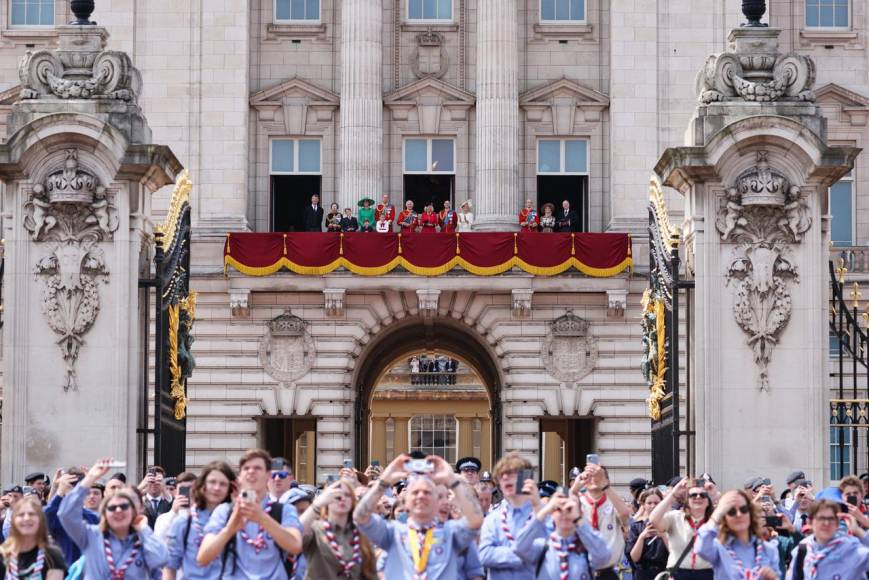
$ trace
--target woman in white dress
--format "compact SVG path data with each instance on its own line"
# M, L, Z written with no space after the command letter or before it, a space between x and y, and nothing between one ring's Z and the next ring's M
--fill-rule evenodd
M474 221L474 216L472 212L472 203L470 199L461 204L460 209L461 210L458 215L458 219L457 232L472 232Z

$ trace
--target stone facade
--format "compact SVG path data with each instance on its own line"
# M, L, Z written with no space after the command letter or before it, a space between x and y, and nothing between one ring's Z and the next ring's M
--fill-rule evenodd
M455 201L473 198L485 228L504 228L524 197L537 198L537 141L543 137L588 139L588 230L634 233L634 258L643 270L648 178L662 150L680 144L696 103L695 77L709 54L725 49L729 32L740 20L738 3L722 0L587 0L583 23L541 23L539 0L452 0L452 18L434 23L409 20L407 0L377 0L379 20L369 12L347 22L362 1L320 0L320 20L293 24L276 20L274 0L233 1L99 0L94 18L111 32L111 48L128 52L142 75L144 89L139 100L157 143L168 143L194 179L193 287L200 292L196 336L197 369L190 383L189 462L195 467L215 458L234 457L258 440L257 416L268 415L319 416L316 441L319 475L333 472L356 446L354 424L359 379L376 344L408 325L457 328L487 355L496 373L503 412L500 449L518 449L538 462L540 416L595 416L595 445L620 484L649 469L648 432L639 351L641 278L590 279L576 274L547 279L511 274L489 280L456 274L428 280L398 273L368 280L337 273L323 279L280 275L264 279L223 276L221 252L225 231L270 228L270 140L278 136L320 139L323 202L348 204L378 184L395 199L403 187L403 141L414 136L455 138ZM804 0L772 0L768 20L781 30L781 50L812 56L817 64L817 99L832 144L866 147L869 86L866 73L869 17L865 3L852 1L849 29L817 32L803 27ZM311 367L296 381L280 381L267 373L258 354L269 321L288 310L308 322ZM587 321L598 352L592 371L573 382L562 382L549 373L542 353L553 322L570 311ZM11 27L8 1L0 4L0 120L19 96L18 62L26 50L56 44L56 29ZM854 245L869 245L869 157L861 155L854 170ZM419 289L440 290L434 317L419 313ZM56 2L56 23L71 20L66 3ZM153 200L157 219L169 196L166 189ZM671 193L671 209L682 207ZM348 104L360 103L359 117Z

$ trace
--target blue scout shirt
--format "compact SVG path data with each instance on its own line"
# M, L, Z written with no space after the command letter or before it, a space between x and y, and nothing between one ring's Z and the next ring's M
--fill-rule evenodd
M806 559L803 566L804 578L812 578L811 573L812 563L807 555L819 552L826 554L817 564L816 580L862 580L866 572L869 572L869 534L865 535L862 542L854 537L840 532L831 542L838 541L834 546L827 545L828 551L824 551L825 546L818 546L813 535L800 542L808 546ZM794 579L798 547L793 550L791 563L787 576L788 580Z
M59 512L59 518L67 534L80 549L85 559L85 578L109 578L111 574L104 550L104 534L97 525L87 524L82 517L83 504L89 490L81 486L77 486L62 500ZM137 536L141 541L141 548L133 563L127 568L124 576L125 580L146 580L154 577L154 572L160 572L168 560L168 550L161 540L156 537L151 529L147 527L135 534L128 535L123 541L110 532L107 535L116 569L120 569L133 550Z
M269 534L265 532L266 547L257 553L254 547L243 541L240 530L235 536L235 552L238 558L227 557L224 569L223 579L254 580L288 580L282 558L287 555L282 552ZM233 504L225 503L215 508L204 530L205 534L217 534L224 528L232 512ZM283 503L281 528L296 528L301 533L303 529L294 506ZM260 525L249 521L243 529L251 540L256 539ZM260 504L268 517L269 497L265 496ZM215 559L219 571L222 555Z
M550 533L546 525L535 518L531 523L520 531L516 541L516 551L524 561L532 564L535 570L541 555L546 552L537 580L559 580L561 560L559 556L550 544ZM579 580L588 580L594 577L594 570L604 567L611 558L610 549L602 536L583 521L577 529L577 534L586 551L580 552L573 551L568 554L569 578ZM569 543L568 539L558 537L562 550L566 550Z
M78 547L66 533L59 519L58 513L63 497L55 494L45 507L44 512L47 520L49 532L56 543L63 553L67 566L70 566L80 558L81 552ZM99 524L99 515L88 509L82 509L82 518L89 524Z
M516 509L505 500L498 508L492 511L486 516L481 531L481 537L479 547L481 564L488 569L490 580L533 580L535 573L535 564L524 561L515 551L515 542L521 530L526 526L533 515L533 511L530 500ZM503 514L506 510L509 530L514 539L513 541L508 540L503 531Z
M694 546L695 553L713 566L715 580L745 580L747 571L756 572L758 567L768 567L780 578L782 577L777 542L764 542L752 536L749 544L743 544L731 536L723 546L717 539L718 527L714 522L709 522L701 527L698 533L698 539ZM756 562L758 545L760 545L760 563ZM731 552L736 555L738 561L733 558Z
M197 510L195 516L201 531L197 531L197 527L190 518L194 517L191 511L184 517L178 517L174 519L167 533L166 540L169 550L169 559L167 567L173 570L183 570L183 577L191 580L198 579L210 579L219 577L221 561L218 557L207 566L203 567L196 563L197 553L204 537L204 530L211 516L211 510ZM188 528L189 521L189 530L185 549L185 533Z
M378 515L372 515L366 524L357 524L360 531L375 544L387 552L385 571L385 578L398 579L412 578L415 573L410 536L408 532L408 524L392 521L388 522ZM466 519L448 521L442 524L437 524L433 533L433 542L426 568L426 580L454 580L461 577L458 567L459 559L457 555L468 548L475 541L475 530L470 529ZM419 533L419 543L423 543L424 535Z

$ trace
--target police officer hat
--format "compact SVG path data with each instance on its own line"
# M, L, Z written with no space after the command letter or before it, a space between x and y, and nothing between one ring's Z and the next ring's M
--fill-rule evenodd
M38 480L46 481L47 479L44 473L40 472L34 472L26 475L24 479L25 483L29 485L34 482Z
M456 464L456 472L460 472L466 470L472 470L478 472L480 471L482 465L480 460L474 457L466 457L458 460Z
M545 480L538 483L538 488L540 497L552 497L555 493L558 487L557 482L550 480Z
M15 484L9 485L3 488L3 494L16 493L23 494L23 490L21 486Z
M492 475L489 471L484 471L480 476L479 482L492 482Z
M629 483L629 488L633 491L640 491L644 490L648 487L649 483L646 479L642 478L633 478Z

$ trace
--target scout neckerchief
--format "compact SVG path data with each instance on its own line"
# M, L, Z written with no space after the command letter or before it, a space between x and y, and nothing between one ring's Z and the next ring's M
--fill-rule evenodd
M761 567L763 555L763 543L756 538L752 541L755 548L755 555L754 566L747 570L741 560L730 546L737 540L734 539L724 547L733 561L738 574L741 579L748 580L753 580L759 578L759 571Z
M352 529L352 537L351 542L352 554L350 560L345 560L341 547L338 542L335 534L332 530L332 526L328 520L324 520L323 523L324 534L329 545L338 562L340 570L339 575L350 577L353 569L357 564L361 565L362 561L360 539L358 529L350 523L348 523Z
M33 564L32 564L25 569L20 571L18 569L17 555L12 557L8 563L6 573L6 578L13 580L35 578L42 578L41 574L44 568L45 560L45 555L43 550L39 548L37 553L37 557Z
M686 519L690 526L692 530L692 534L695 544L697 540L700 527L705 524L706 520L705 518L699 521L700 522L695 522L694 517L686 514ZM692 550L691 555L691 569L695 571L696 567L697 555L695 551Z
M103 535L104 554L110 571L110 576L111 580L123 580L127 569L135 562L141 548L141 541L138 535L136 535L132 550L129 555L124 561L119 568L116 566L112 551L108 532Z
M427 575L426 570L429 558L434 541L434 530L436 526L435 522L430 523L428 528L420 527L420 530L426 529L422 545L420 542L417 526L409 522L408 525L408 533L410 544L410 550L414 566L414 571L413 580L427 580Z
M598 511L601 506L606 502L607 498L606 494L602 495L600 499L596 500L593 499L590 494L586 493L585 495L585 499L591 506L592 512L591 523L594 530L599 530L599 515Z
M559 561L559 580L568 580L569 576L569 557L570 553L579 552L578 545L581 547L575 532L570 539L562 538L553 532L550 536L550 545L558 557Z
M256 538L251 539L244 528L240 531L240 536L243 541L254 548L257 555L268 546L265 539L265 531L263 526L259 525ZM274 502L271 498L269 498L266 505L263 509L264 512L269 513Z
M501 512L501 518L502 530L507 541L509 542L513 542L515 538L511 532L508 520L507 511L508 513L509 507L508 502L505 501L505 504ZM533 518L534 514L532 509L528 518L525 523L520 529L520 530Z
M823 560L843 542L845 536L840 535L831 540L820 549L816 540L809 542L806 560L810 567L810 578L815 578L818 572L817 568L821 561Z

